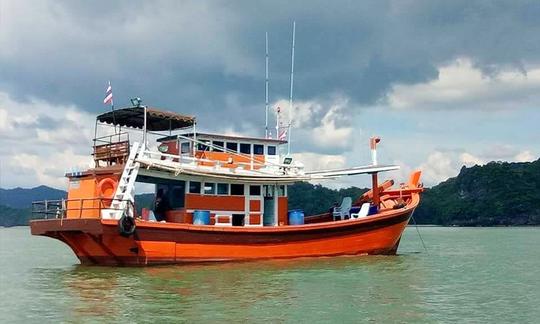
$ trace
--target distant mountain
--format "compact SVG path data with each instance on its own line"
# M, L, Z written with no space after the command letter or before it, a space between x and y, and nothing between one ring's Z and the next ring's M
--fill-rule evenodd
M28 189L21 188L7 189L0 189L0 205L7 206L13 208L31 208L32 201L45 200L58 200L66 197L67 195L66 191L56 189L42 185L40 186Z
M425 191L420 204L414 215L418 223L428 224L470 226L525 225L540 225L540 160L533 162L518 163L492 162L483 166L463 167L457 177L451 178Z

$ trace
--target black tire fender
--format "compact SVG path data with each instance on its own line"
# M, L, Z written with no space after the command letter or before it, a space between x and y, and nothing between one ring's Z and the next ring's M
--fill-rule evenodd
M120 219L119 218L118 225L118 230L121 236L125 237L129 237L135 233L136 225L134 217L130 217L125 214L124 213Z

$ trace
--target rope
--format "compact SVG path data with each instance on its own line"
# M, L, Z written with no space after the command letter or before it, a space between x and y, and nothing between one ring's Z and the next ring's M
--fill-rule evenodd
M418 228L418 226L413 215L411 215L411 219L412 219L416 229L418 235L421 241L423 247L426 253L428 252L427 248L423 239Z

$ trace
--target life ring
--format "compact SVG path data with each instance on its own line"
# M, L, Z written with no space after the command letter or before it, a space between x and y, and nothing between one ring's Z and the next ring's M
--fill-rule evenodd
M124 213L120 219L119 218L118 225L118 230L121 236L125 237L129 237L135 233L136 226L135 219L132 217L128 216Z
M98 183L97 188L99 197L104 198L103 203L106 209L110 206L116 190L117 185L117 181L111 178L108 177L103 179Z

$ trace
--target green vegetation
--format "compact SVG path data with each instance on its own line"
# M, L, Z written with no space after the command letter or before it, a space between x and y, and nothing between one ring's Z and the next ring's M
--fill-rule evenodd
M0 226L9 227L14 226L27 225L31 218L31 214L30 209L12 208L4 205L0 205Z
M420 204L414 215L418 224L426 224L468 226L529 225L540 225L540 160L529 163L512 163L492 162L486 165L467 168L463 167L457 177L449 179L425 191ZM307 183L298 183L288 187L289 201L289 209L303 209L307 216L327 212L335 203L340 204L343 198L347 196L355 198L367 190L355 187L337 190ZM30 201L48 198L57 199L65 196L65 192L43 186L30 189L1 189L0 226L27 225L30 218ZM139 210L143 207L150 208L153 200L153 194L143 194L136 197L136 204ZM15 203L18 208L14 208Z
M540 225L540 160L529 163L513 163L491 162L486 165L467 168L463 167L457 177L449 179L425 191L419 207L415 213L415 218L418 223L425 224L468 226L526 225Z
M313 185L306 182L297 183L288 187L289 205L289 210L296 209L302 209L306 215L314 215L326 212L336 204L341 204L343 198L348 196L354 199L362 194L369 189L362 189L355 187L345 188L347 189L334 190L318 185Z

